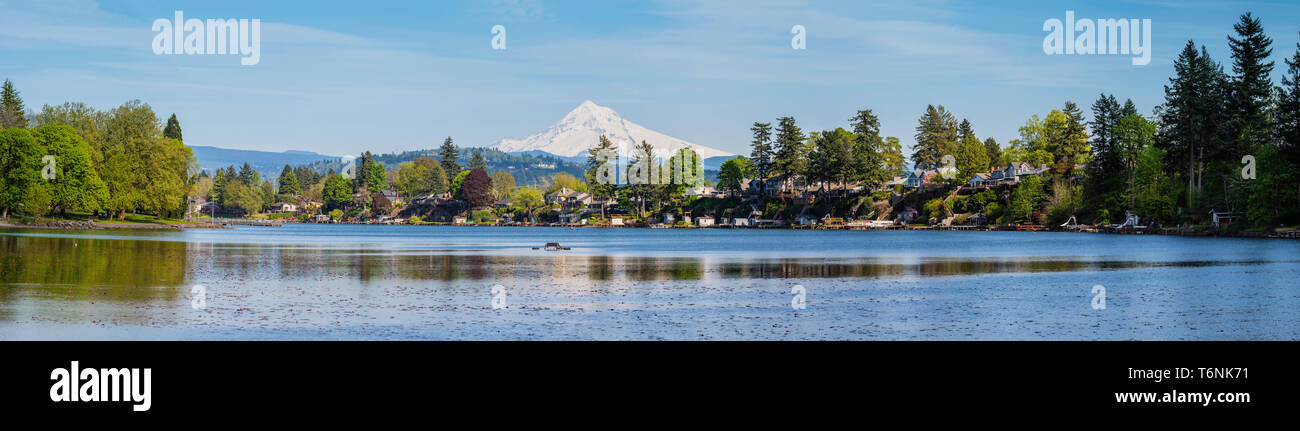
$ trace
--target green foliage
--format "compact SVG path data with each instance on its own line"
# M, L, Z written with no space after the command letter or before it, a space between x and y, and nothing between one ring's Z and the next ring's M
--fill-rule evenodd
M1006 210L1005 216L1008 222L1018 223L1021 222L1037 222L1030 217L1038 207L1043 195L1043 187L1041 178L1035 175L1029 175L1019 184L1013 193L1011 200Z
M751 166L761 182L770 176L772 169L774 154L771 123L754 122L751 128L752 135L750 160L752 160Z
M958 150L955 157L959 174L957 179L964 183L970 180L975 174L989 172L990 164L987 147L977 139L967 120L962 120L962 132L959 138Z
M278 179L279 185L279 192L282 193L292 195L296 195L300 194L302 190L294 170L289 165L285 165Z
M328 214L331 220L338 221L342 219L345 213L340 209L333 209Z
M917 169L934 170L943 166L942 161L943 155L955 155L957 144L957 123L953 115L942 106L928 105L926 111L918 121L916 128L914 151L912 155L913 163Z
M923 206L926 213L926 217L937 218L942 216L945 205L943 198L935 198L926 202Z
M352 203L352 189L351 182L339 173L328 177L326 180L323 192L323 202L326 209L340 209L345 207Z
M425 158L421 157L399 165L394 186L409 199L447 192L446 177L442 170L442 165L432 158Z
M36 130L35 137L47 154L53 157L55 162L54 179L45 181L51 204L65 210L73 208L85 211L100 211L109 199L108 189L95 171L91 155L91 146L78 135L75 129L70 126L47 124Z
M376 161L369 151L363 153L357 164L356 172L356 176L353 187L355 192L363 188L372 191L381 191L387 188L386 180L387 182L386 170L383 164Z
M475 150L469 161L469 167L472 171L474 169L487 170L486 160L482 154L481 150Z
M733 194L738 194L741 192L743 183L747 178L752 178L756 172L752 165L751 160L742 156L738 156L735 158L729 159L723 162L719 174L718 188Z
M450 183L448 191L453 196L460 196L460 191L462 187L464 180L468 176L470 171L459 171L452 179Z
M172 114L167 121L166 125L163 130L163 136L172 139L179 141L183 141L183 134L178 120L175 114Z
M6 79L0 87L0 128L26 128L29 120L25 117L26 111L24 104L18 92L11 81Z
M546 206L541 190L534 187L521 187L515 189L511 198L512 209L525 215L530 222L535 221L536 213Z
M9 212L25 202L33 187L39 186L40 177L39 172L41 167L40 163L43 153L40 143L28 130L20 128L0 128L0 208L3 208L3 216L8 217Z
M793 117L786 116L777 119L776 134L774 142L772 166L768 174L772 176L799 174L805 171L806 158L810 150L807 144L808 138L797 124ZM761 177L766 178L761 171L756 173Z
M515 178L509 172L501 171L493 172L491 177L493 197L496 200L508 199L516 186Z
M449 135L444 141L439 151L439 158L444 172L447 177L447 183L454 184L454 176L461 172L461 167L456 160L459 158L459 150L454 144L452 139Z

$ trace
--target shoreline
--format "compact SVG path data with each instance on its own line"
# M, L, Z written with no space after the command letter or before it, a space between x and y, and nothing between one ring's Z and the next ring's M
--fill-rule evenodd
M170 230L179 231L189 229L229 229L229 227L213 223L182 223L172 224L128 222L115 222L103 223L91 221L50 220L44 222L25 224L6 221L0 221L0 228L44 230L94 230L109 229L132 230Z
M950 227L928 226L898 226L885 228L780 226L765 227L691 226L673 226L661 227L647 226L549 225L455 224L451 223L391 224L365 223L322 223L284 222L288 224L357 226L362 225L403 226L432 226L478 228L491 227L533 227L569 229L708 229L731 230L778 230L801 231L811 230L828 231L926 231L1029 232L1085 233L1094 234L1246 238L1269 239L1300 239L1300 231L1243 231L1233 232L1188 230L1173 228L1144 231L1131 230L1123 231L1105 231L1094 229L1085 231L1073 230L1052 230L1037 226L958 226ZM98 230L105 229L128 230L161 230L180 231L190 229L234 229L231 225L220 223L177 223L173 224L129 222L112 222L106 223L87 221L52 220L39 223L27 224L0 221L0 229L63 230ZM264 227L278 227L278 224Z

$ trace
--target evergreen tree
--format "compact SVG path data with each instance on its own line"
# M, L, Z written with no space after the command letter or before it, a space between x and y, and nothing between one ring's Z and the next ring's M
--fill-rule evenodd
M298 195L302 193L302 189L299 183L293 168L286 164L283 169L279 177L279 192L283 194Z
M476 149L470 159L469 164L471 170L474 169L487 170L486 161L480 150Z
M248 162L245 162L238 172L238 180L245 185L255 185L258 174L253 170Z
M995 138L989 137L984 142L985 151L991 167L994 166L1004 166L1003 156L1003 152Z
M638 216L644 218L647 211L647 201L653 196L658 195L658 185L656 181L655 168L657 163L653 145L644 140L636 146L629 162L627 177L631 185L627 188L630 196L639 202Z
M0 86L0 128L26 128L29 122L25 116L25 106L18 92L11 81L7 79Z
M919 119L916 128L914 151L911 158L916 169L933 170L943 167L942 160L944 155L952 155L956 154L957 138L957 124L953 115L942 106L928 105L926 111Z
M168 138L183 141L182 131L176 115L173 113L169 118L163 131L163 135Z
M342 209L352 202L352 186L346 178L338 174L328 176L323 189L323 198L325 210Z
M1193 42L1189 40L1174 63L1175 75L1165 87L1165 101L1161 115L1162 145L1173 159L1175 166L1186 166L1186 207L1195 211L1200 193L1204 169L1203 160L1217 158L1222 145L1223 131L1226 78L1220 66L1209 57L1204 47L1198 52Z
M1284 60L1288 66L1288 72L1282 79L1284 90L1278 112L1278 130L1283 153L1290 163L1300 166L1300 43L1297 43L1297 50L1291 58Z
M585 175L589 191L593 196L606 199L606 202L616 194L619 182L618 155L616 149L611 141L603 134L599 138L596 146L589 149ZM605 218L605 205L601 204L601 219Z
M795 119L787 116L776 119L778 123L776 130L774 154L772 164L768 173L773 176L792 176L804 171L804 162L809 150L806 147L805 143L808 139L797 125Z
M873 189L892 179L885 167L884 141L880 135L880 122L870 109L860 110L849 119L855 136L852 151L851 168L853 179L859 181L864 189L868 190Z
M459 157L459 151L453 143L453 139L449 136L444 141L439 151L439 158L443 169L449 184L452 182L456 175L460 173L461 168L457 160Z
M882 153L882 162L885 173L891 180L895 177L902 177L905 173L905 167L906 159L902 152L900 140L896 137L885 137Z
M1271 98L1273 85L1270 76L1274 63L1267 60L1272 51L1271 46L1272 40L1264 34L1260 20L1247 13L1240 17L1239 22L1233 26L1238 37L1229 37L1229 44L1233 61L1233 74L1228 106L1230 134L1236 138L1232 145L1236 156L1243 154L1250 154L1271 139L1273 129L1267 114Z
M959 144L957 153L955 156L959 175L951 182L955 184L962 184L973 178L975 174L989 171L990 163L987 149L983 143L979 141L969 121L963 118L959 127Z
M765 188L765 182L771 171L773 159L773 152L771 134L772 131L770 123L765 123L755 122L750 129L753 135L753 139L751 142L751 152L750 159L755 173L759 181L759 188L760 196L764 196Z

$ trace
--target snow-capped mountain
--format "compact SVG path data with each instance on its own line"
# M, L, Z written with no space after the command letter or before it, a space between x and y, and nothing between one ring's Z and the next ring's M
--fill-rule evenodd
M502 139L494 147L505 152L528 152L539 151L566 158L585 157L588 149L597 145L599 136L604 135L612 141L622 156L630 154L635 145L643 140L654 146L656 155L665 159L680 149L686 147L693 149L701 159L716 157L732 157L732 153L696 144L660 133L623 119L611 109L586 100L557 123L542 131L521 139Z

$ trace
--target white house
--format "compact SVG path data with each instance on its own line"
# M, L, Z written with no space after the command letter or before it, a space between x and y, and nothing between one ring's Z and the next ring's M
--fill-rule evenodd
M610 218L610 225L613 226L624 226L624 221L623 217L619 216L614 216Z
M696 218L697 225L700 227L709 227L714 226L715 220L712 216L704 216Z
M293 213L298 211L298 207L296 205L288 203L281 202L270 205L271 212L278 213Z

